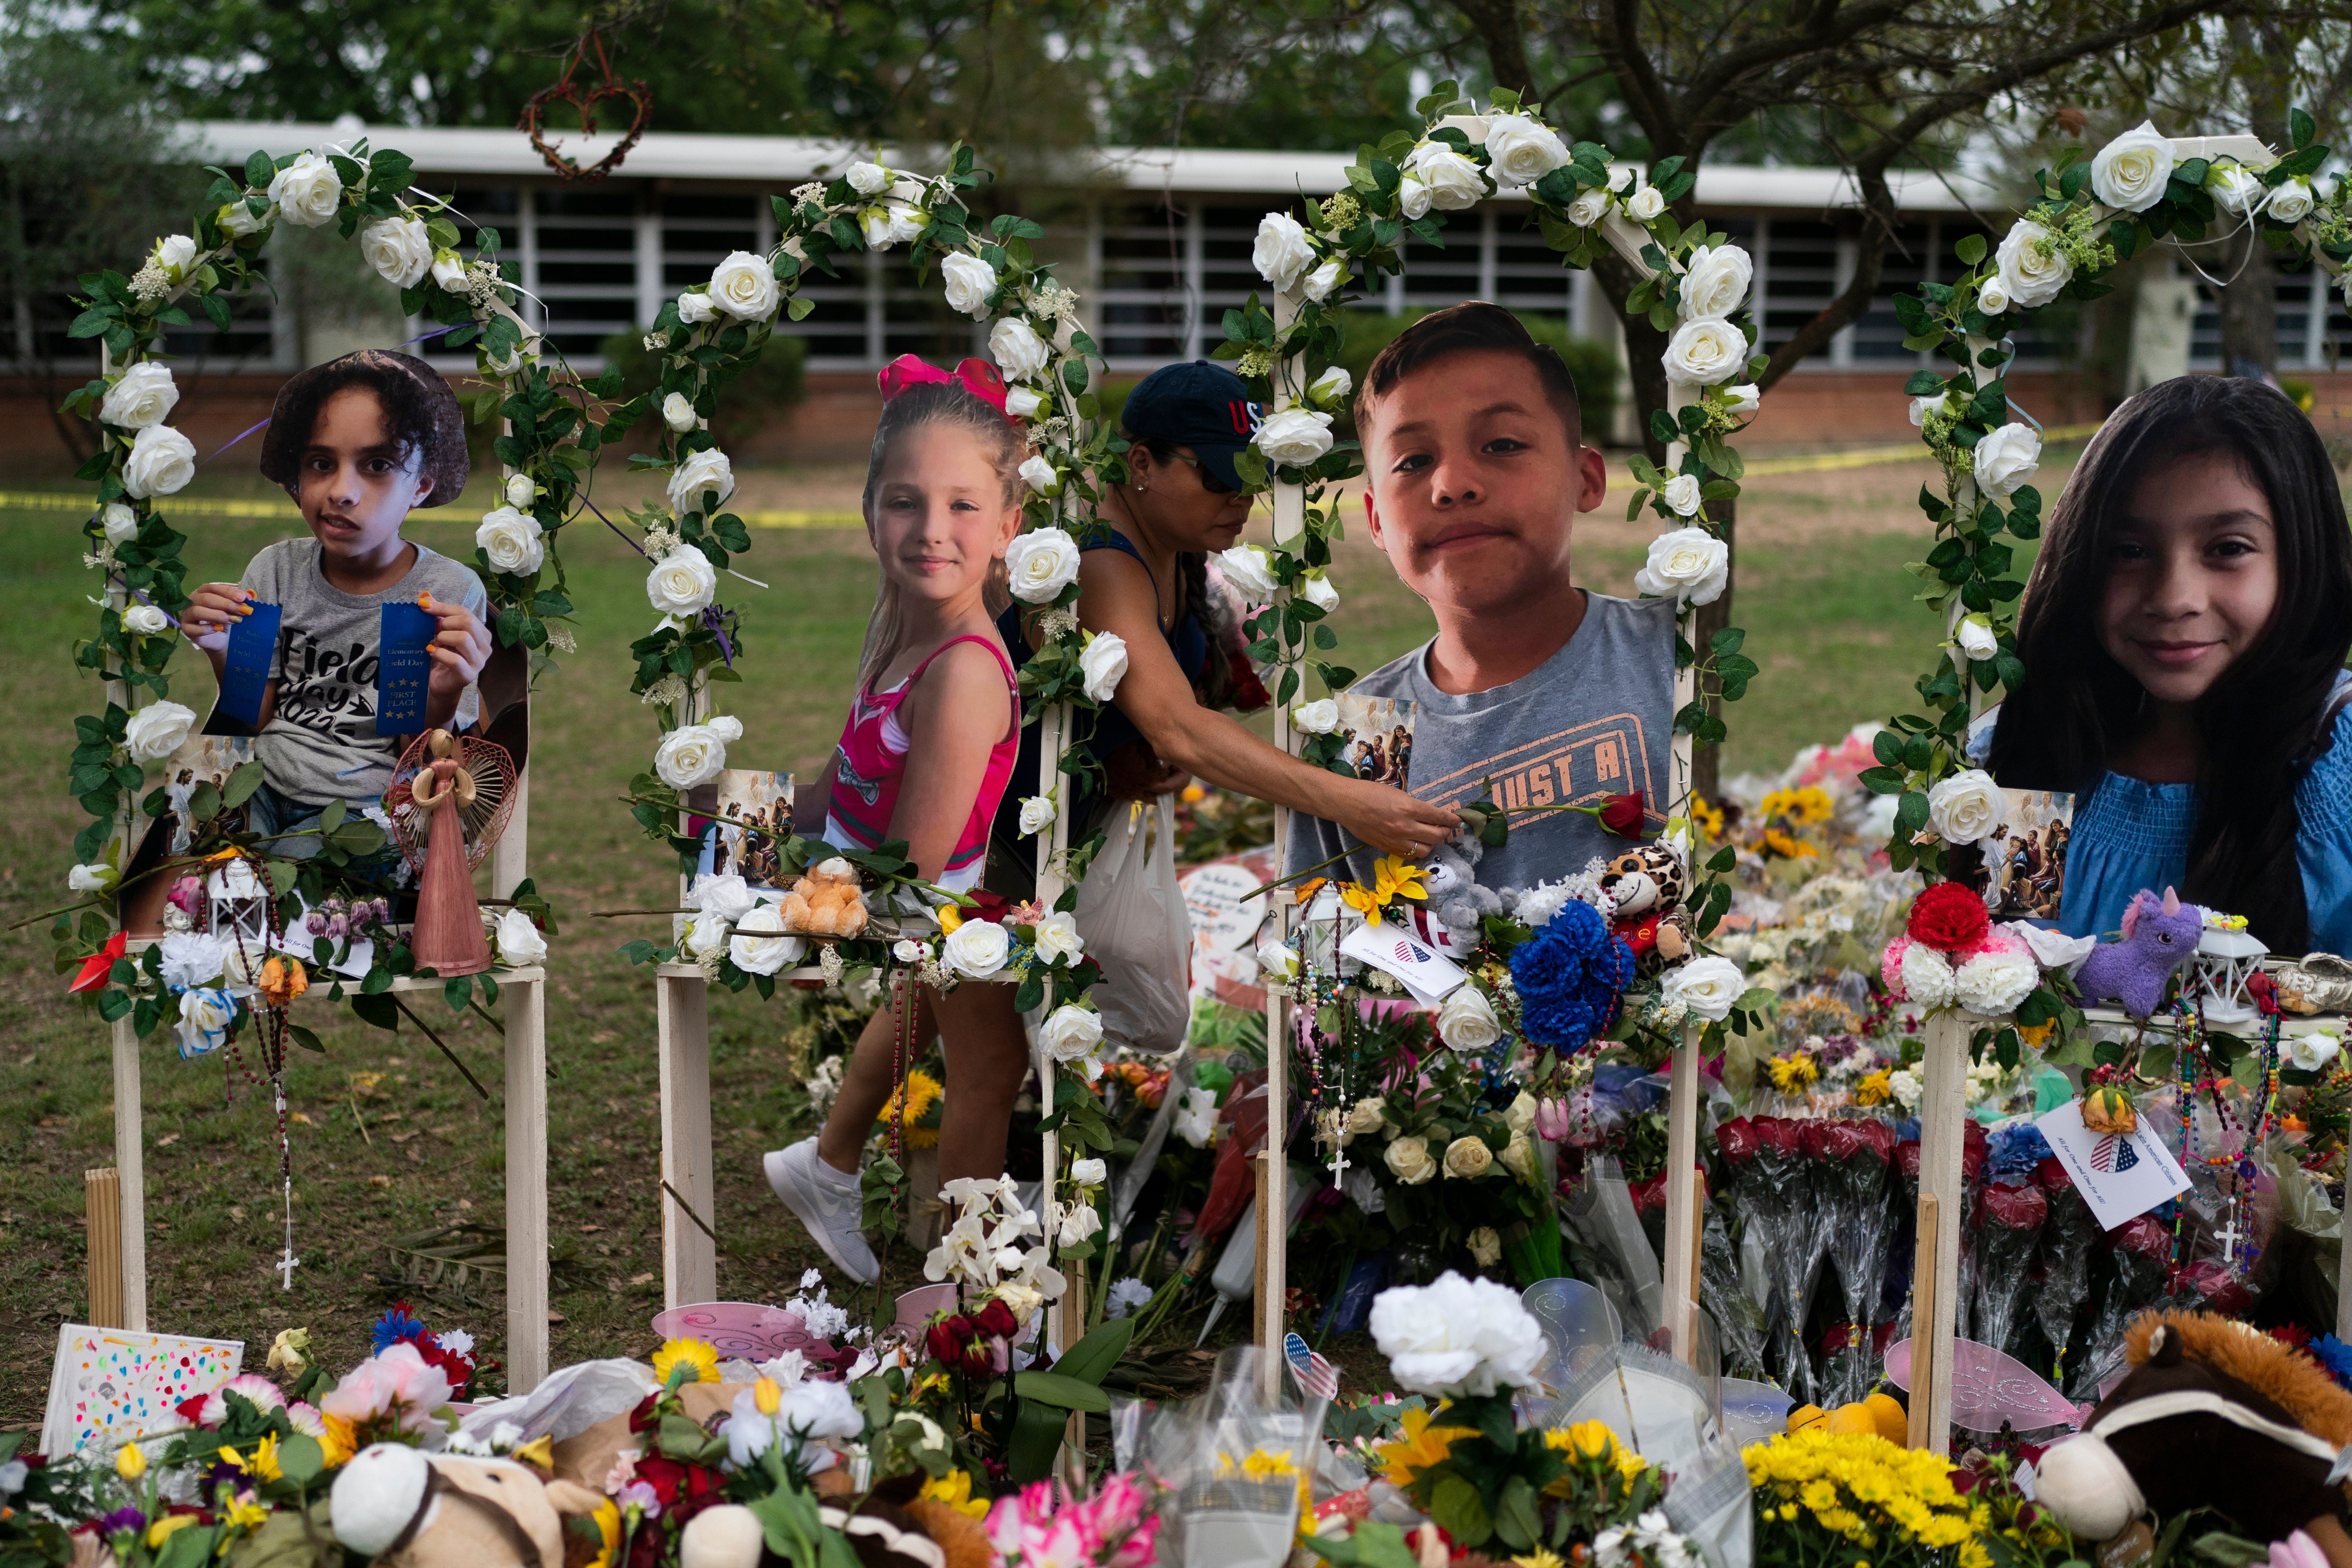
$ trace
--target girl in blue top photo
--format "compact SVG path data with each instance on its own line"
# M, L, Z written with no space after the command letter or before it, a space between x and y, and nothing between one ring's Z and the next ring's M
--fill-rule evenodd
M2352 643L2352 541L2336 471L2313 425L2282 393L2257 380L2190 375L2162 383L2128 400L2101 427L2061 497L2029 579L2016 637L2025 675L1971 744L2003 787L2073 791L2076 800L2059 924L2071 935L2112 933L2137 891L2178 887L2184 900L2248 918L2251 931L2277 953L2352 950L2352 733L2345 662Z

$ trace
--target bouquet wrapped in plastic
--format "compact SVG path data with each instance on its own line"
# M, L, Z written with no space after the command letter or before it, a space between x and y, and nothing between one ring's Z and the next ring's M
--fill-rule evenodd
M1816 1186L1828 1198L1829 1250L1843 1300L1848 1344L1861 1352L1835 1359L1840 1373L1824 1387L1824 1396L1841 1405L1861 1399L1867 1393L1871 1371L1868 1331L1874 1325L1887 1253L1892 1245L1898 1215L1888 1197L1889 1166L1896 1142L1891 1126L1874 1120L1819 1122Z
M1805 1154L1806 1126L1821 1126L1771 1116L1727 1121L1717 1129L1717 1145L1731 1166L1750 1228L1759 1231L1771 1267L1771 1300L1765 1304L1771 1329L1771 1352L1783 1384L1811 1402L1816 1379L1801 1339L1812 1292L1826 1258L1831 1216L1811 1178L1812 1162Z
M2006 1351L2028 1283L2029 1271L2048 1213L2048 1203L2040 1186L2028 1183L1996 1182L1988 1185L1979 1203L1979 1223L1974 1228L1978 1264L1971 1339L1992 1349Z
M2092 1248L2101 1234L2101 1226L2061 1162L2053 1156L2039 1162L2034 1177L2047 1196L2049 1208L2042 1242L2042 1257L2032 1290L2031 1304L2034 1320L2053 1349L2053 1378L2063 1369L2070 1340L2077 1319L2089 1295L2089 1264Z
M1706 1206L1698 1284L1701 1304L1714 1321L1726 1368L1735 1376L1762 1378L1765 1374L1765 1342L1769 1326L1766 1311L1743 1283L1739 1257L1719 1209L1712 1202Z
M2113 1271L2101 1296L2082 1357L2068 1388L2069 1396L2080 1401L2099 1398L2099 1384L2123 1365L2125 1331L2132 1318L2162 1296L2170 1272L2173 1240L2170 1230L2152 1215L2140 1215L2106 1234L2106 1247Z

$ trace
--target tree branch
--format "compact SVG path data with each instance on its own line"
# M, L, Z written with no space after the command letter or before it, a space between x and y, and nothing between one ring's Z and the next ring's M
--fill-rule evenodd
M1456 6L1480 39L1487 55L1494 86L1515 89L1531 98L1536 95L1516 0L1456 0Z

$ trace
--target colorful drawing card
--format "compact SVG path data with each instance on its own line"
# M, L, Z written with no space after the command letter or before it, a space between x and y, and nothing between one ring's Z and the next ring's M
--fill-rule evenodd
M249 603L250 614L234 624L229 630L217 709L253 729L258 730L273 660L278 643L282 619L282 606L253 601Z
M439 629L436 617L418 605L411 603L387 603L382 605L374 732L379 735L410 735L425 731L431 658L425 651Z
M146 1433L185 1425L174 1406L192 1396L209 1394L239 1374L245 1343L69 1323L62 1325L49 1389L40 1451L54 1458L89 1448L103 1452Z

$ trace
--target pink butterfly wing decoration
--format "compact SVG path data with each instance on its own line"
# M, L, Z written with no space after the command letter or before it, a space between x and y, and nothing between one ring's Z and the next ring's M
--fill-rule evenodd
M1969 1432L1996 1433L2006 1421L2021 1432L2061 1426L2078 1431L2092 1406L2074 1405L2028 1367L2001 1352L1972 1341L1958 1338L1952 1342L1951 1418L1954 1425ZM1885 1360L1887 1377L1908 1393L1912 1385L1913 1341L1907 1338L1888 1347Z

